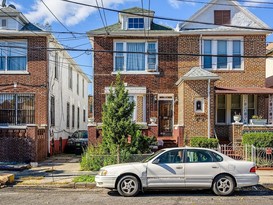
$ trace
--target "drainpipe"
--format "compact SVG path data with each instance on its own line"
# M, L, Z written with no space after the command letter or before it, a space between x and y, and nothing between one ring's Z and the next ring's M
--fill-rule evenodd
M210 138L210 131L211 127L210 118L210 79L208 79L208 99L207 97L208 101L208 138Z

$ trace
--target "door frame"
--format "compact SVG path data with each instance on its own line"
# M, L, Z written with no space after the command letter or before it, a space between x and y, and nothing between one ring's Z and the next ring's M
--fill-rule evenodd
M172 132L173 134L174 120L174 94L158 94L157 98L158 104L157 102L158 118L158 133L161 133L159 132L160 130L159 115L159 111L160 113L159 108L160 110L159 105L159 101L172 101ZM163 136L161 135L159 134L159 136Z

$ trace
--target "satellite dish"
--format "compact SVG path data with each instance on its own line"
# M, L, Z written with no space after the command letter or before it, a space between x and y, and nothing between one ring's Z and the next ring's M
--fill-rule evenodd
M2 3L2 7L6 7L6 0L3 0Z
M8 6L16 10L16 7L13 5L11 4Z

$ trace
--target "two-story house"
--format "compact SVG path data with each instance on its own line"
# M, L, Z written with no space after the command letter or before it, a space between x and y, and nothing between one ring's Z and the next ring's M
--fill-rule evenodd
M178 145L188 144L190 139L195 136L216 137L223 143L235 142L235 130L241 133L247 129L253 129L250 120L253 115L261 115L266 118L268 124L272 124L272 98L273 90L265 87L265 69L266 37L270 32L269 27L254 15L234 1L220 0L213 0L195 13L188 21L178 24L175 32L171 29L155 24L153 20L154 12L135 8L120 11L118 23L108 27L90 31L88 34L94 49L94 110L95 122L101 122L102 105L117 72L121 72L130 95L136 103L134 121L148 124L146 134L155 136L161 141L167 142L172 140ZM95 142L98 137L98 130L94 130L95 124L89 126L90 141ZM234 124L234 114L240 115L241 119ZM150 124L149 119L155 117L158 122Z
M25 16L12 5L0 9L0 51L1 49L0 82L0 161L38 161L43 159L54 150L50 148L50 142L54 142L54 149L60 151L64 147L60 147L58 141L67 139L68 135L77 129L86 129L87 120L88 86L89 81L86 76L69 55L61 46L50 32L44 31L27 20ZM64 146L65 140L61 145ZM74 127L73 124L73 116L74 118Z

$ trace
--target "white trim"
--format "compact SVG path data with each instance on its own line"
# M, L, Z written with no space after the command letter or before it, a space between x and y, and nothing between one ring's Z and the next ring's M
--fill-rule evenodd
M227 55L232 56L233 54L233 41L237 40L240 41L241 51L241 55L244 55L244 39L243 37L235 36L230 37L216 36L204 36L206 37L202 37L202 45L200 51L200 53L204 54L204 49L205 49L203 45L205 40L210 40L211 42L211 54L214 55L218 55L217 41L222 40L227 41ZM241 68L233 68L233 61L232 57L227 57L227 68L217 68L217 57L212 56L212 68L204 68L203 61L204 63L204 57L202 56L200 57L201 61L200 66L201 67L206 70L221 71L244 71L244 59L245 58L241 57Z
M147 92L147 88L145 87L125 87L125 90L128 91L128 94L146 94ZM105 87L104 92L105 90L105 94L109 94L110 92L111 87ZM115 88L113 87L112 89L114 90Z
M198 97L194 99L194 112L198 114L199 113L204 113L205 111L205 101L203 97ZM201 109L199 110L196 109L196 105L199 100L201 103ZM209 79L208 81L210 81Z
M174 101L174 94L158 94L157 96L157 100L160 101Z
M30 73L27 71L0 71L0 75L13 75L11 74L18 75L27 75Z
M149 75L158 75L161 73L159 72L145 71L115 71L110 74L117 75L118 73L123 74L129 74L138 75L142 74Z

